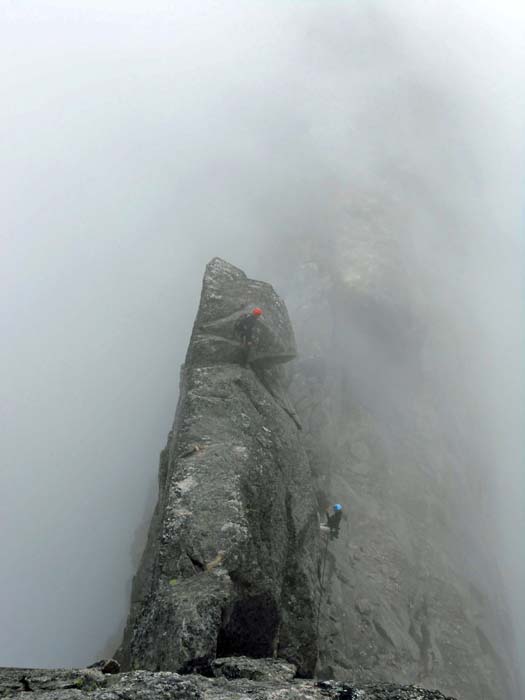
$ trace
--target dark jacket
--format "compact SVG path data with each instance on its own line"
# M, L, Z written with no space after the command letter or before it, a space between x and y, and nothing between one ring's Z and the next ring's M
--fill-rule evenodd
M237 320L234 326L234 332L240 337L243 342L253 342L257 340L258 330L258 318L252 314L246 314Z
M331 514L327 514L327 523L331 530L338 531L339 529L340 523L342 516L342 510L338 510Z

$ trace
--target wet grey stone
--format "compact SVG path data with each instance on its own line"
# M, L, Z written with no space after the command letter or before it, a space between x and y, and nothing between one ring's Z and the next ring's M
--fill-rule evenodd
M200 305L181 377L180 396L175 422L161 460L159 475L159 497L143 559L133 585L131 610L123 641L117 656L124 669L137 669L209 672L216 655L280 656L297 665L300 676L313 674L317 658L316 614L318 595L319 527L310 466L302 444L298 418L288 398L281 363L295 356L295 339L286 308L269 284L248 279L240 270L216 258L206 268ZM232 330L238 316L256 305L264 310L262 337L247 368L242 366L242 349Z
M369 615L372 610L371 605L369 600L365 598L360 598L356 600L355 605L356 608L361 615Z
M86 691L106 686L107 676L97 669L92 668L80 669L35 669L13 668L0 668L0 697L5 697L14 694L23 692L44 693L48 691Z
M100 670L104 674L115 674L120 672L120 664L114 659L104 659L90 665L88 668L92 669L96 669Z
M255 700L453 700L436 691L430 691L414 686L401 686L390 684L358 685L337 681L291 680L278 668L289 666L275 659L239 659L238 669L249 669L245 662L250 661L250 674L254 677L224 678L209 678L194 674L186 676L171 672L138 671L108 676L100 674L95 676L88 686L65 684L64 673L70 673L72 679L82 679L86 674L86 670L58 671L49 670L43 671L33 670L24 672L35 675L45 674L46 682L40 687L35 685L32 696L33 700L247 700L251 697ZM28 691L21 687L11 687L13 677L18 676L21 669L0 669L0 698L14 698ZM232 659L223 660L235 664Z
M214 676L218 677L222 676L229 679L244 678L255 680L289 681L295 677L297 670L295 666L280 659L256 659L240 656L217 659L213 662L213 672Z

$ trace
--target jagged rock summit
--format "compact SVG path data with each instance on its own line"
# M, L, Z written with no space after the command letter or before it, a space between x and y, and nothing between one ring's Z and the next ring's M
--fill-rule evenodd
M124 674L115 660L102 660L83 670L0 669L0 698L13 698L28 691L41 700L246 700L453 700L436 691L386 683L369 685L350 681L313 680L318 654L318 617L320 608L321 553L317 503L313 491L314 480L303 444L300 422L288 398L282 364L296 355L294 335L285 306L270 285L248 279L240 270L217 258L207 266L199 309L185 363L181 372L180 398L173 427L160 460L158 501L142 561L134 581L130 614L118 658ZM232 331L238 317L255 305L264 308L263 328L256 348L247 367L242 366L245 356Z
M181 378L180 397L173 428L160 460L158 501L141 565L133 585L131 611L118 657L124 669L136 669L208 672L215 657L242 654L256 658L278 655L296 664L300 675L313 675L317 658L316 612L318 596L319 526L309 462L301 442L298 419L286 395L280 364L296 356L295 339L285 306L269 284L248 279L243 272L216 257L206 268L199 308ZM242 367L242 349L232 330L237 318L255 305L264 310L260 339L247 367Z

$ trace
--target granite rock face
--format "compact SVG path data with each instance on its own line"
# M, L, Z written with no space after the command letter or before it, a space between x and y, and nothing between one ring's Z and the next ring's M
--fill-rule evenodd
M281 364L296 355L294 335L285 306L269 284L248 279L240 270L217 258L207 266L198 313L181 377L180 397L174 424L160 462L158 501L141 565L134 581L130 614L118 658L124 669L135 669L210 672L216 656L241 655L264 658L276 654L295 664L301 676L312 675L317 659L316 615L318 594L319 531L317 509L308 458L302 446L299 421L285 391ZM243 352L232 331L236 319L256 305L264 309L260 340L247 368L242 366Z
M256 659L240 656L217 659L213 662L213 673L215 677L224 677L229 679L244 678L255 680L291 681L295 678L297 671L297 667L280 659Z
M241 700L251 697L260 700L453 700L436 691L429 691L413 686L399 686L388 684L357 686L335 681L294 680L283 677L282 667L289 666L280 660L270 659L250 660L250 673L246 675L246 661L240 659L235 673L235 659L223 659L233 675L228 677L209 678L194 674L185 676L170 672L139 671L108 676L92 669L61 671L29 669L0 669L0 698L15 698L26 692L31 692L35 700L138 700Z
M134 581L129 618L117 659L102 660L83 670L0 669L0 698L14 698L29 692L39 700L395 700L454 700L413 685L371 682L372 677L398 681L401 674L413 683L423 655L432 661L434 638L427 624L428 610L439 603L448 616L447 601L428 600L429 579L415 576L421 561L396 561L392 537L399 534L374 520L378 510L372 498L366 500L366 536L357 528L350 541L345 522L341 539L330 543L319 524L321 490L343 501L362 485L361 470L337 471L338 441L332 429L337 425L369 473L384 467L372 440L365 440L365 429L355 432L355 417L345 429L339 421L346 416L343 405L332 406L317 363L298 364L292 375L281 366L296 355L294 335L285 306L268 284L250 280L238 269L216 258L206 268L200 305L181 378L180 397L173 427L159 465L159 496L142 561ZM233 334L235 321L255 305L264 309L259 342L248 358ZM446 618L442 638L454 648L459 634ZM305 429L288 396L287 389L291 377ZM407 599L418 603L410 610L388 608ZM339 401L342 385L331 385L331 392ZM339 680L316 680L315 675L326 678L331 670ZM382 579L368 560L380 562ZM383 646L377 645L373 630L381 637Z

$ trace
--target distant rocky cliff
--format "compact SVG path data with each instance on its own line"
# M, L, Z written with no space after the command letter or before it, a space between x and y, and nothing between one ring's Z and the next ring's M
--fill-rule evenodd
M327 593L321 610L318 671L323 677L351 678L360 683L374 681L417 682L458 696L463 700L499 700L521 697L516 682L513 636L502 581L491 557L487 536L487 515L482 502L483 473L479 471L480 456L473 455L465 433L467 419L456 384L435 372L441 346L435 329L427 324L423 312L379 280L373 289L365 288L366 271L346 276L360 283L346 284L340 265L324 266L309 262L286 285L300 349L300 358L292 367L290 391L303 424L304 443L309 456L321 506L338 501L346 507L340 538L329 545L326 575Z

